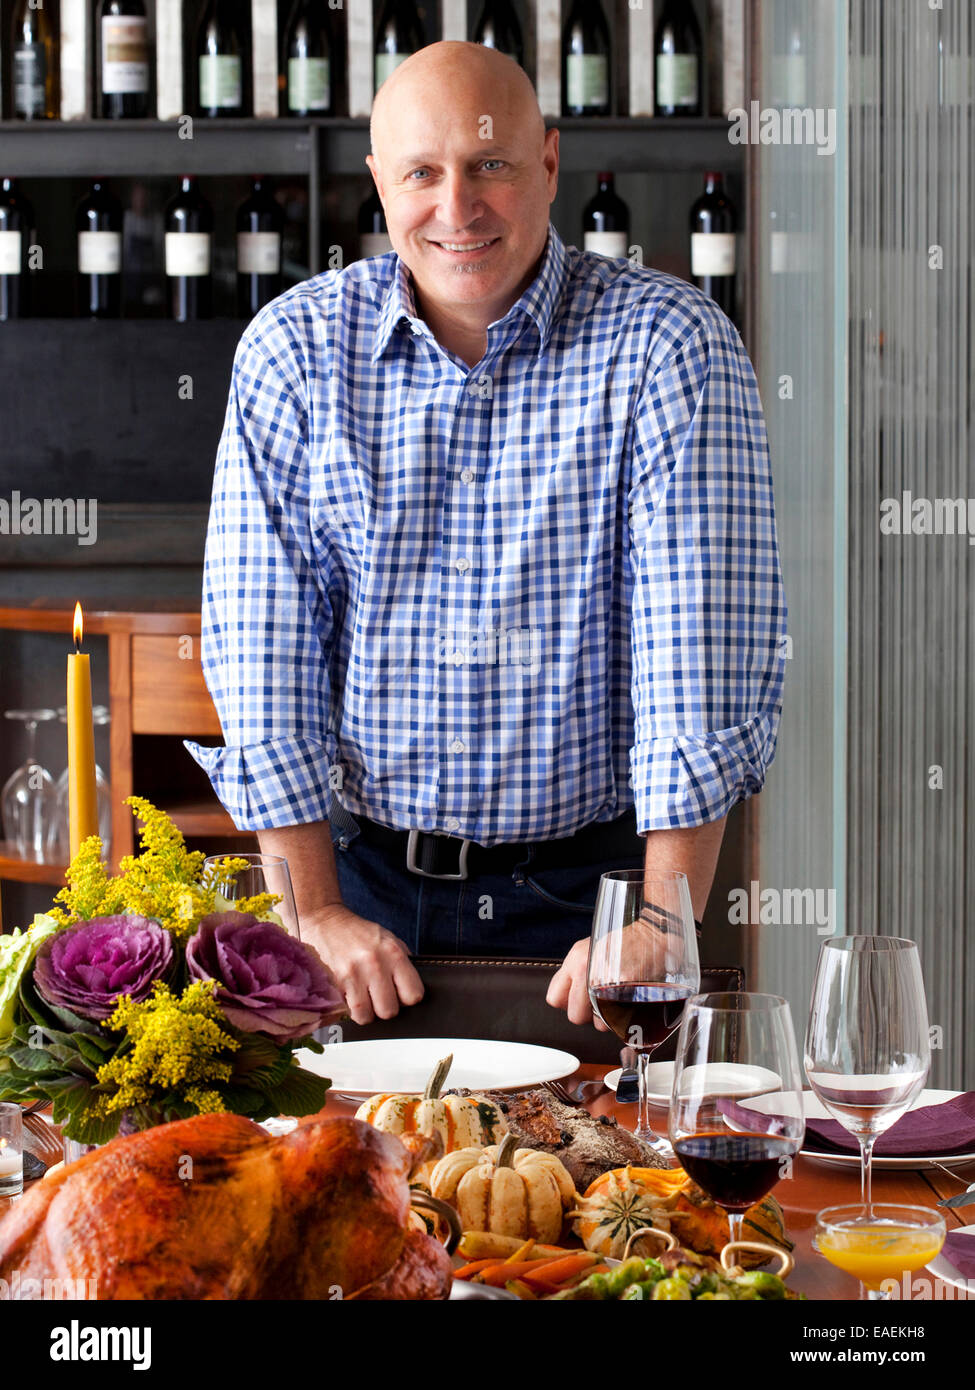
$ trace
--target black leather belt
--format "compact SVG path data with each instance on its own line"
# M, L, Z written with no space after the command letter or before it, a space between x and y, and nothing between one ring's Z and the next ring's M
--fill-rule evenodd
M427 877L460 881L485 873L500 872L532 857L532 868L538 869L580 866L603 859L640 857L645 843L636 833L636 813L632 809L616 820L593 823L566 837L544 841L510 842L484 847L470 840L439 832L394 830L357 815L353 817L363 837L405 863L410 872Z

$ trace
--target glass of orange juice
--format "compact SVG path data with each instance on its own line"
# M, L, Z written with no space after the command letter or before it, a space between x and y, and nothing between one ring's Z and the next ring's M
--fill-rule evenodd
M945 1240L946 1224L943 1216L936 1210L915 1205L893 1204L867 1206L856 1204L828 1208L818 1213L813 1247L830 1262L859 1279L868 1299L889 1299L890 1293L882 1287L887 1280L900 1281L904 1274L921 1269L937 1256Z

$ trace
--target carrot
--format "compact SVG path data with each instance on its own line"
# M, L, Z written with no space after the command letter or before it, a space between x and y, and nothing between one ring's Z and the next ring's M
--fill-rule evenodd
M477 1277L478 1281L492 1286L502 1286L508 1279L522 1279L527 1277L529 1273L535 1275L541 1262L524 1261L514 1265L499 1263L478 1272Z
M537 1296L526 1284L519 1280L515 1279L507 1282L505 1286L507 1290L516 1294L520 1299L532 1301L537 1301Z
M562 1259L537 1264L533 1273L546 1282L558 1284L582 1270L588 1271L589 1267L599 1262L599 1257L592 1252L583 1251Z
M533 1237L525 1241L523 1245L504 1260L503 1263L508 1264L513 1264L530 1258L529 1252L533 1249L535 1242Z
M484 1259L473 1261L454 1271L453 1278L468 1279L472 1275L489 1266L495 1265L499 1262L495 1259Z

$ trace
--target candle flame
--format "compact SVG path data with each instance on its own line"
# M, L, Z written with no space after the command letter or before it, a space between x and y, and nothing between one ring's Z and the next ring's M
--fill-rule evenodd
M73 637L76 651L80 649L83 636L83 617L80 602L76 602L73 621Z

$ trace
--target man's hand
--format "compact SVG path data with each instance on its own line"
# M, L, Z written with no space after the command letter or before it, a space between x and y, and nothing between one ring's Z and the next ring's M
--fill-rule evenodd
M545 1001L555 1008L567 1010L569 1021L575 1024L594 1023L599 1031L608 1031L605 1024L592 1012L589 1000L587 974L590 940L586 938L575 943L570 949L563 963L550 982Z
M344 906L336 905L302 918L301 937L316 949L347 1001L353 1021L358 1024L369 1024L376 1017L387 1019L397 1015L400 1005L414 1005L423 997L423 986L405 947L398 938L378 924L358 916Z

